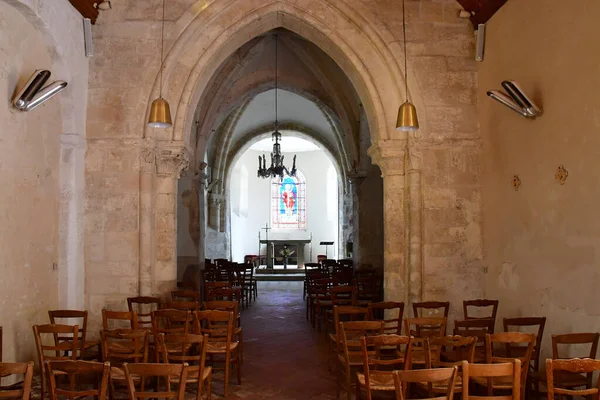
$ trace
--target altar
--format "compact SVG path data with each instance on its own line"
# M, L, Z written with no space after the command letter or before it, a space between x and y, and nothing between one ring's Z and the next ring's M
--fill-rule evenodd
M307 235L305 232L295 233L274 232L269 234L269 238L261 239L259 234L259 245L266 245L266 261L268 269L273 269L278 262L283 260L284 256L280 254L280 250L285 246L294 253L288 257L291 262L287 265L293 268L303 268L305 263L306 245L309 245L308 254L309 252L309 261L312 257L312 234ZM261 259L263 253L261 251Z

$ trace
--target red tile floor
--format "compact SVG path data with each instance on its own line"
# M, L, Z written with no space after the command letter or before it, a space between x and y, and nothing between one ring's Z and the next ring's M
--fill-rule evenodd
M242 312L242 325L244 332L244 363L242 369L242 386L237 386L234 374L230 383L230 391L226 399L246 399L259 400L263 399L284 400L317 400L334 399L336 390L334 374L328 372L327 345L325 334L312 329L305 317L305 307L302 298L302 282L258 282L258 299ZM213 397L220 398L223 393L222 375L218 372L213 379Z

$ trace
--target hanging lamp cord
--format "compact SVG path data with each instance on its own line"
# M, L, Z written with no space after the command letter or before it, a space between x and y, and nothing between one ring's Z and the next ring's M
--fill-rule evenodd
M277 132L278 126L278 34L275 34L275 74L276 72L275 79L275 128Z
M165 0L163 0L162 5L162 12L161 33L161 45L160 66L160 96L162 99L163 77L163 68L164 36L165 12Z
M407 57L406 36L406 29L405 10L406 6L405 4L405 0L403 0L402 5L403 5L402 12L403 32L404 58L404 68L405 88L406 102L408 102L408 93L407 72Z

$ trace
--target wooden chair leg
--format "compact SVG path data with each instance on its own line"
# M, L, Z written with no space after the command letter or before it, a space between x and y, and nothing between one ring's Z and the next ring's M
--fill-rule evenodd
M236 369L238 385L240 385L242 384L241 371L241 358L239 352L239 347L238 349L238 353L236 359Z
M231 361L229 353L225 359L225 367L224 386L224 397L227 397L228 393L228 388L230 369L230 365Z

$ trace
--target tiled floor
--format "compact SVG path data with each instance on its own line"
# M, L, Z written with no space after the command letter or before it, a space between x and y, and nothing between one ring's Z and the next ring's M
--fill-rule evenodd
M235 377L230 385L230 393L225 399L318 400L335 398L335 377L327 371L327 342L324 334L315 332L305 318L305 310L302 298L302 282L259 282L259 295L255 303L242 313L242 324L244 332L244 364L242 368L242 386L235 385ZM213 385L215 397L222 398L223 388L221 377L217 375Z

